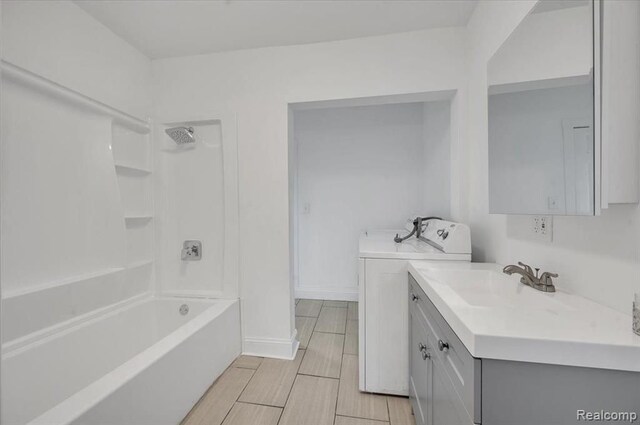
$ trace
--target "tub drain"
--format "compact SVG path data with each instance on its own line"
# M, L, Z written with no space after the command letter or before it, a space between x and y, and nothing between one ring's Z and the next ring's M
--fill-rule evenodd
M187 304L182 304L179 309L179 313L182 315L186 315L189 311L189 308Z

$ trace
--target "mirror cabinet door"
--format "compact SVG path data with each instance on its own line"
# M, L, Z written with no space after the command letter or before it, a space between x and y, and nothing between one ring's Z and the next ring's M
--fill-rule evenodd
M489 204L491 213L515 214L594 215L597 189L596 160L600 150L595 137L598 127L594 128L594 0L545 0L538 3L489 61L488 68Z

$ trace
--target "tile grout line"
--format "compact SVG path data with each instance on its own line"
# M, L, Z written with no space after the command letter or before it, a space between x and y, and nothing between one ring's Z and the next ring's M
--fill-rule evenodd
M315 375L307 373L299 373L295 376L305 376L312 377L329 379L336 380L340 381L340 378L330 377L329 376Z
M255 372L257 369L258 368L254 369L249 367L243 366L231 366L236 369L253 370Z
M312 334L315 333L330 334L335 335L346 335L346 331L345 333L334 332L318 331L314 330L312 333ZM315 330L315 325L314 328Z
M346 333L344 339L343 337L343 341L342 354L340 358L340 371L339 376L340 376L338 384L338 391L336 399L336 403L334 419L334 425L337 419L338 414L337 413L337 408L338 402L340 395L340 386L342 379L343 361L344 357L344 353L346 338Z
M320 300L304 299L298 299L301 301L305 300L310 301L321 301L320 310L318 313L318 316L315 316L301 315L296 312L295 311L294 317L313 317L317 319L319 316L320 312L322 309L324 304L324 300ZM297 303L295 306L297 307Z
M342 361L344 354L344 341L343 344L343 348L342 350L343 352L340 359L341 362L340 367L340 371L338 381L338 390L336 395L334 411L333 425L337 424L336 423L338 414L337 413L337 408L338 402L340 395L340 385L342 373Z
M297 379L300 374L299 375L299 370L305 357L307 353L307 350L305 349L300 362L297 369L296 368L296 373L290 389L287 395L287 397L284 404L282 408L282 412L279 419L278 420L277 424L280 424L280 422L283 416L285 408L286 408L294 386ZM299 348L298 351L302 351Z
M387 413L389 420L389 424L391 425L391 418L389 404L389 400L387 396L385 396L385 403L387 407Z
M336 378L330 377L324 377L313 375L309 375L301 374L298 370L298 375L308 376L312 376L316 377L321 378L333 379L338 381L338 391L337 391L334 403L334 415L332 423L335 425L336 420L337 416L337 408L339 393L340 381L340 377ZM323 308L324 308L324 299L323 304L311 334L310 341L314 334L319 333L326 333L331 334L328 332L324 332L316 331L317 323ZM344 339L346 339L346 322L345 324L345 334L345 338L343 338L343 342L342 353L344 355ZM340 372L339 376L341 376L342 364L342 355L340 357Z
M231 407L227 412L222 421L221 424L222 425L229 415L235 405L237 404L240 397L246 388L254 377L257 371L257 369L255 369L251 376L251 377L244 386L243 385L242 392L241 390L233 403L232 403Z
M310 343L312 337L315 332L316 326L317 326L318 318L316 318L315 322L312 329L311 334L309 338L309 340L307 344L307 348ZM306 356L306 351L305 354ZM302 365L302 362L301 363Z
M338 417L338 416L347 418L358 419L366 421L370 421L382 424L390 424L390 422L388 421L383 421L376 419L366 418L355 416L347 415L339 414L341 415L336 414L335 416Z
M345 328L344 332L333 332L319 331L317 332L326 333L337 334L342 335L346 335L346 330L348 318L348 308L346 313L345 320ZM325 308L324 305L323 306L319 315L318 318L318 320L324 308ZM330 308L344 308L342 307L327 307ZM315 328L314 326L314 330L315 332ZM317 322L316 325L317 327Z
M213 387L220 379L224 373L228 372L231 368L236 368L232 362L223 372L219 377L215 379L198 400L192 407L185 417L181 420L180 425L182 425L187 418L192 414L201 403L202 401ZM255 369L254 372L243 388L241 392L245 390L244 389L255 373ZM232 405L235 404L235 400Z
M268 407L275 408L283 410L285 408L284 407L266 404L253 402L239 401L239 400L233 403L236 404L246 404L251 405L264 407Z
M306 354L306 350L309 344L314 332L317 325L317 318L315 318L316 320L311 331L311 335L309 336L309 340L307 344L304 348L305 352L305 356ZM297 317L303 317L308 318L310 317L304 316L294 316ZM299 347L298 350L300 350L303 348Z
M339 384L338 393L336 399L336 405L334 419L334 425L337 419L338 414L337 409L338 402L340 395L340 384L342 380L343 358L344 360L346 341L346 327L348 319L348 308L347 310L347 318L345 322L345 337L343 340L342 354L340 358L340 373ZM348 303L347 306L348 307Z

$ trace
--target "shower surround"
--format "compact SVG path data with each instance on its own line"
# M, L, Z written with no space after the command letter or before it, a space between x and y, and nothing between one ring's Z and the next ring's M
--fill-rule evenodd
M175 424L185 415L205 390L241 351L240 309L238 297L237 222L238 217L236 115L211 113L206 116L172 116L152 119L151 61L69 1L51 2L2 2L1 120L2 160L1 192L2 272L2 423L104 423ZM176 145L163 130L180 125L194 128L196 142ZM185 240L202 240L202 261L181 261L181 250ZM62 49L74 61L60 61L59 53ZM179 388L165 383L180 382Z

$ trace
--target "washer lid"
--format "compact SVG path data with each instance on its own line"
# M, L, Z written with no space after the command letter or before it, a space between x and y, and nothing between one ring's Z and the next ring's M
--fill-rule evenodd
M404 229L400 230L391 230L368 232L362 234L359 241L359 258L407 259L418 260L455 260L470 261L470 254L451 254L445 253L423 241L416 238L411 238L401 243L395 243L393 239L396 234L402 234L407 232Z

